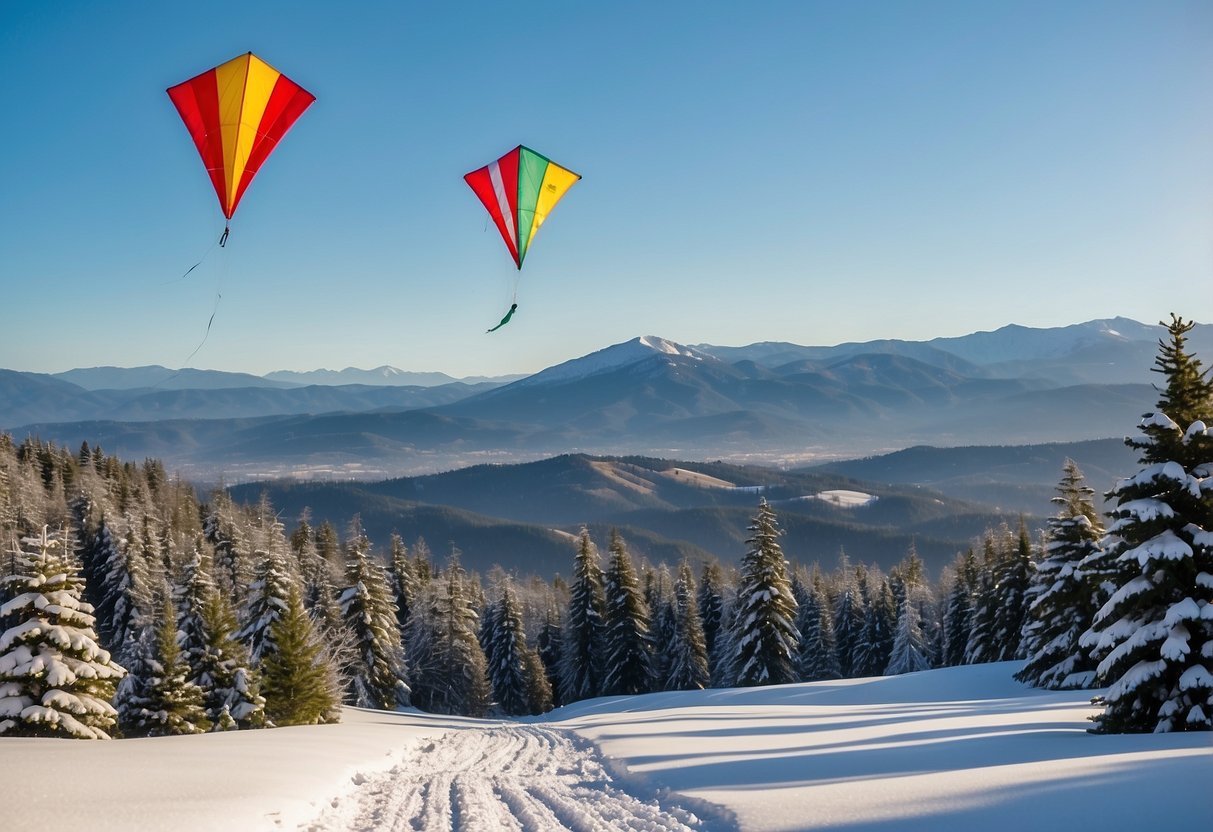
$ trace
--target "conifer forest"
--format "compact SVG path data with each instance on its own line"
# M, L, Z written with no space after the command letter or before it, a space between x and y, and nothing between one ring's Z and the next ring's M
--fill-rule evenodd
M252 505L235 504L222 488L204 494L155 460L123 460L87 443L74 450L27 437L0 435L0 735L92 738L160 736L324 723L340 719L342 704L388 710L411 705L427 712L478 717L530 715L592 697L899 674L954 665L1023 660L1017 679L1045 689L1104 688L1091 729L1102 734L1213 729L1213 380L1184 342L1191 324L1174 316L1156 358L1158 401L1142 402L1143 420L1129 442L1141 461L1110 489L1111 513L1100 515L1093 490L1072 460L1061 466L1050 518L1042 530L1021 523L990 528L938 575L929 575L912 545L888 571L839 555L835 563L800 562L781 547L778 512L760 498L736 567L716 562L651 563L634 556L620 533L595 541L585 529L569 547L568 579L465 570L455 541L444 551L394 535L387 547L374 547L354 515L343 529L302 516L283 519L266 498Z

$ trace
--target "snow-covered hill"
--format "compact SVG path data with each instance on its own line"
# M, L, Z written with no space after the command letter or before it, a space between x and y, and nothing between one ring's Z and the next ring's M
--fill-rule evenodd
M342 725L108 742L0 739L0 803L5 830L63 830L346 829L480 828L542 830L574 827L733 830L986 830L1060 829L1081 830L1201 829L1207 826L1213 755L1209 734L1097 736L1086 733L1092 691L1048 692L1027 688L1011 680L1017 663L999 663L888 677L758 688L669 693L590 700L520 724L348 709Z

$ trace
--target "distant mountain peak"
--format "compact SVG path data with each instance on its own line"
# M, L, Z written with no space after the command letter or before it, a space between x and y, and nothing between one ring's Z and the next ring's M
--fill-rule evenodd
M638 337L553 366L517 382L513 386L529 386L539 384L562 383L601 374L658 357L669 359L675 357L689 358L698 361L717 361L711 355L657 336L648 335Z

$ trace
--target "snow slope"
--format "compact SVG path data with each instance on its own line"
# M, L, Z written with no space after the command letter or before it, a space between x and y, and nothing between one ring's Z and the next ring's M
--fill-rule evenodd
M567 707L524 724L347 709L343 725L190 737L104 742L0 739L0 827L7 831L46 830L445 829L547 829L940 830L1097 829L1101 831L1204 828L1213 805L1213 736L1206 734L1095 736L1086 733L1090 691L1044 692L1012 681L1018 662L929 671L905 676L771 687L603 698Z
M631 771L682 793L729 807L744 830L973 830L1078 829L1119 830L1203 828L1213 807L1213 738L1209 734L1097 736L1086 733L1090 691L1047 692L1025 687L1010 677L1023 663L1014 662L935 670L901 676L761 688L651 695L633 700L601 699L560 710L559 723L597 742L605 754L625 761Z

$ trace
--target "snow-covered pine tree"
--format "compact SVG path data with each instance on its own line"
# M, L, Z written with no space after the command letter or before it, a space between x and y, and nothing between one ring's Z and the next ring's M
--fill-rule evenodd
M210 578L200 543L174 591L174 600L177 611L177 639L184 658L190 669L189 680L203 690L203 707L214 731L265 727L264 699L260 694L260 675L251 666L246 649L236 638L237 624L235 615L227 601L217 590Z
M673 585L674 581L667 565L663 563L654 569L650 568L646 570L646 583L645 598L649 611L651 624L650 637L653 647L651 663L654 689L659 690L664 689L669 673L669 656L668 647L674 641L676 626L675 603Z
M883 577L873 576L869 582L870 594L864 612L864 626L853 648L852 675L858 677L882 675L889 662L892 651L897 618L897 605L889 580Z
M795 630L796 604L787 575L787 565L777 538L781 534L775 514L763 497L749 529L753 534L746 541L750 548L742 559L738 599L739 608L734 626L732 667L733 685L740 686L781 684L798 681L796 659L799 652L799 633Z
M674 632L672 640L666 649L667 663L666 690L694 690L706 688L710 683L707 650L695 594L694 580L689 564L683 560L674 588Z
M205 713L202 689L189 680L190 669L177 642L176 617L168 584L164 582L158 595L158 616L142 616L137 625L137 637L125 678L120 683L114 699L122 732L127 737L171 736L204 733L212 727Z
M733 686L733 657L735 653L735 637L737 630L737 618L740 608L737 586L727 586L722 588L721 624L718 630L713 650L708 656L712 687L720 688Z
M16 573L4 579L7 600L0 608L0 616L12 623L0 636L0 736L34 736L97 739L107 739L116 722L116 712L110 703L116 682L125 672L98 643L91 606L82 601L83 584L76 563L62 551L64 542L47 535L45 526L39 539L23 541L28 546L37 546L37 553L19 550Z
M719 565L712 561L706 561L704 564L697 593L697 600L708 656L713 654L717 635L720 629L723 611L723 581Z
M834 611L834 628L839 667L843 677L854 677L853 666L854 647L861 636L865 620L864 597L860 586L856 579L856 570L851 567L849 559L843 551L839 557L838 571L842 582L833 605Z
M964 555L958 555L954 563L952 584L948 596L944 616L944 641L941 662L942 666L957 666L965 663L965 653L972 631L973 600L977 586L979 570L975 554L970 547Z
M980 565L973 600L973 610L970 617L969 638L965 648L964 664L974 664L998 661L1002 653L1001 646L996 639L999 611L998 605L999 599L996 583L996 572L1000 567L999 547L995 540L993 530L987 530L983 545L983 558Z
M899 612L893 647L889 663L885 670L885 675L894 675L930 669L930 648L920 626L919 620L920 612L913 591L908 591L903 599Z
M833 627L834 616L829 604L829 597L819 577L807 589L805 604L797 609L797 627L801 635L800 651L796 662L801 681L816 681L837 679L841 677Z
M360 707L391 710L408 704L408 690L402 639L396 618L396 611L384 569L369 558L370 542L362 529L358 516L352 522L346 545L346 587L341 591L340 602L343 619L352 637L357 656L347 680L346 702Z
M273 625L284 613L291 590L297 588L295 579L276 546L257 550L258 559L252 583L244 594L246 600L241 616L243 624L237 636L247 646L251 660L255 665L259 664L266 653L272 651Z
M609 549L610 558L605 576L604 605L604 620L606 653L603 671L602 691L603 695L630 695L648 692L653 689L652 646L649 621L649 610L641 593L638 579L630 555L622 538L616 529L611 529Z
M1034 686L1052 689L1086 688L1093 686L1096 663L1088 649L1079 644L1079 637L1090 625L1096 611L1104 601L1100 587L1081 569L1081 564L1098 553L1103 528L1092 501L1093 489L1085 485L1083 475L1076 462L1067 458L1053 503L1060 509L1047 523L1045 555L1033 576L1033 584L1029 594L1034 598L1025 627L1025 640L1036 646L1026 664L1014 678Z
M1110 686L1094 730L1101 733L1158 732L1213 729L1213 430L1213 383L1197 358L1187 352L1186 340L1193 324L1173 314L1153 369L1167 379L1154 412L1146 415L1139 426L1144 436L1127 443L1139 451L1142 468L1136 475L1119 481L1109 494L1117 502L1103 547L1119 568L1116 591L1096 614L1092 626L1079 640L1099 660L1096 683Z
M203 530L207 540L214 548L213 578L221 591L239 607L243 601L252 571L250 548L246 540L247 531L242 517L225 488L221 487L211 494L211 502L203 522Z
M423 608L414 610L409 641L412 661L412 702L416 707L433 713L456 714L479 717L487 713L491 698L485 657L477 636L478 616L466 585L466 576L455 549L442 573L425 589L426 602Z
M417 583L412 562L408 556L408 550L400 535L393 533L390 538L389 571L390 583L397 611L397 623L402 634L407 632L410 613L417 593Z
M536 648L550 691L551 702L553 707L565 704L560 697L560 687L559 683L563 638L563 630L557 608L554 604L549 604L545 611L543 621L536 639Z
M339 722L340 718L340 685L328 663L328 657L313 620L309 617L303 604L301 590L296 584L289 584L280 616L273 617L259 668L262 678L261 693L265 700L265 715L275 726L302 725Z
M997 660L1002 661L1024 658L1025 654L1022 648L1022 634L1028 618L1028 595L1035 566L1034 551L1024 518L1021 516L1014 547L1000 561L995 584L995 601L998 611L993 632L993 639L999 650Z
M127 517L124 522L127 531L104 555L104 572L97 610L98 626L102 639L120 661L128 661L127 651L132 649L136 639L134 631L140 619L152 611L152 587L146 563L139 553L133 518Z
M601 693L606 654L605 631L603 621L604 594L602 573L597 549L590 538L588 530L582 527L573 572L573 582L562 642L560 691L562 700L565 704L597 696Z
M551 708L549 687L537 654L527 645L519 606L511 583L507 581L503 585L501 598L493 606L492 623L486 639L490 647L486 652L488 659L488 674L497 708L503 713L512 716L542 713Z

